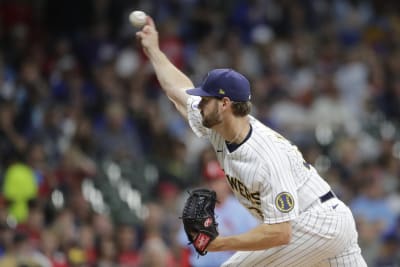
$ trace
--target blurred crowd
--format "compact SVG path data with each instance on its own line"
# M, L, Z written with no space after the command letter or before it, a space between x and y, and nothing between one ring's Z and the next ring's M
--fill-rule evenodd
M252 82L252 115L293 141L344 201L351 207L357 222L360 244L369 266L400 266L400 98L400 4L396 1L360 0L217 0L150 0L1 0L0 8L0 267L71 267L196 266L196 258L179 236L181 224L179 217L187 189L199 186L209 186L206 171L215 161L215 155L206 140L197 139L162 92L154 74L135 37L135 29L129 24L128 15L135 8L152 15L158 27L161 48L175 65L187 73L197 85L210 69L219 67L234 68L247 76Z

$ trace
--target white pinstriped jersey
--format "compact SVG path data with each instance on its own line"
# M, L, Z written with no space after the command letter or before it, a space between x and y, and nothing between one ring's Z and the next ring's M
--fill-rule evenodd
M297 267L301 266L314 267L334 266L347 267L367 267L357 241L358 236L351 211L344 203L335 197L325 201L320 201L320 197L330 191L330 187L319 175L313 167L306 163L298 149L287 140L251 116L248 116L252 131L248 139L232 152L229 151L224 139L217 133L203 126L201 115L197 107L201 98L191 96L187 102L189 124L197 135L209 138L216 152L219 161L227 176L227 180L238 199L248 210L262 222L270 224L291 221L292 231L292 237L289 244L264 250L250 251L238 251L228 260L220 266L225 267L259 267L272 266Z
M353 216L349 208L341 201L335 197L323 201L319 198L329 192L330 187L319 175L313 167L306 163L298 149L287 140L251 116L248 116L252 131L248 139L235 150L230 152L223 138L217 133L203 126L201 114L197 108L200 98L191 96L187 102L189 124L197 135L209 138L216 152L219 161L227 176L227 180L238 199L248 210L262 222L272 224L291 220L292 232L292 237L289 244L264 250L250 251L238 251L228 260L220 266L225 267L259 267L272 266L297 267L301 266L314 267L334 266L347 267L363 267L367 266L362 256L357 240L358 236Z
M202 125L202 117L197 107L200 97L190 97L188 101L188 117L189 123L196 135L209 138L216 152L219 161L227 176L228 181L233 191L241 203L254 215L261 221L265 223L276 223L293 220L313 202L330 190L330 186L322 179L313 167L305 162L302 155L296 147L278 133L267 127L253 117L249 116L252 132L248 140L230 154L222 136Z

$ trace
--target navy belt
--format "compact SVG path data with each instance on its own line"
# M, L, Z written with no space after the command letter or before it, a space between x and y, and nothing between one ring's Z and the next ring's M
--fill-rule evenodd
M335 194L330 190L329 192L318 198L320 199L321 203L323 203L335 197Z

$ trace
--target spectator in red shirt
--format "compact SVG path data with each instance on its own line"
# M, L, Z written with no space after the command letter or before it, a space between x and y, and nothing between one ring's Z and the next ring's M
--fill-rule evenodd
M121 267L133 267L138 266L139 262L139 254L137 250L137 234L136 229L132 226L123 224L117 227L116 239L116 243L118 250L117 254L118 262Z

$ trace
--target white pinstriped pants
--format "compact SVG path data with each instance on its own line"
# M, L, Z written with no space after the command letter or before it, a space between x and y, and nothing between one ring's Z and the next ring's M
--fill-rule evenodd
M292 223L292 238L290 244L265 250L255 251L240 251L236 253L227 261L221 266L226 267L253 267L282 266L287 267L291 266L322 267L328 266L355 267L363 267L367 265L362 256L357 242L358 236L352 214L349 208L337 198L333 198L321 204L318 200L297 218Z

